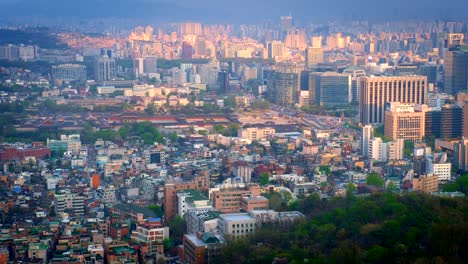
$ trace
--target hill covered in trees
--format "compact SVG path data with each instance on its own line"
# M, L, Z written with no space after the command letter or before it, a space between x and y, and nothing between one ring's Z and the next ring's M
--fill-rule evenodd
M264 225L253 237L231 241L223 249L222 255L217 259L217 263L464 263L468 258L468 198L441 198L415 193L400 196L389 192L365 197L358 197L337 198L329 200L322 200L317 196L309 196L293 206L306 215L306 219L295 225L287 227Z

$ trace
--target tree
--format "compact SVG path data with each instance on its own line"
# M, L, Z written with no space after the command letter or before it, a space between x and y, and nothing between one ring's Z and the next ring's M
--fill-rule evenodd
M267 185L269 182L269 174L265 172L265 173L262 174L259 180L260 185L263 186Z
M162 217L163 214L162 209L159 205L155 204L153 204L149 206L148 209L149 209L155 213L158 217Z
M367 177L366 182L369 186L370 185L377 187L383 187L384 185L384 181L382 177L381 177L376 173L370 173Z
M331 171L330 167L326 165L322 165L320 166L319 167L319 171L325 174L325 175L329 175Z
M213 128L215 132L215 133L220 134L222 134L224 132L225 128L224 126L220 124L216 124Z

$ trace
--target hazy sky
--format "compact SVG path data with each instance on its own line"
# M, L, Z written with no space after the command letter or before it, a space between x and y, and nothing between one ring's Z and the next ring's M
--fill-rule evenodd
M39 17L43 16L50 17L67 17L71 16L81 18L110 17L118 17L148 19L160 21L198 20L204 22L248 23L261 22L267 19L275 19L279 16L291 13L298 21L309 22L322 22L334 20L363 19L384 21L389 20L416 19L463 19L468 20L468 0L379 0L241 0L91 0L0 0L0 15L4 17L25 17L32 16Z

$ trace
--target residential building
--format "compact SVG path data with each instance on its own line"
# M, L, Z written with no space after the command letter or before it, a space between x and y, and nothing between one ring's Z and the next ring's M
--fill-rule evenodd
M276 131L274 128L270 127L247 127L245 128L240 128L238 131L238 137L246 139L248 139L251 141L256 141L260 140L269 139L274 136L274 135Z
M422 191L420 192L427 193L431 193L438 192L438 187L439 179L437 175L428 174L426 175L421 175L418 177L413 178L413 190Z
M163 240L169 238L169 227L163 225L160 218L149 218L143 223L137 225L136 230L132 231L132 235L131 239L134 241L145 245L145 255L164 254L164 247Z
M305 53L306 57L305 56L306 63L306 67L307 69L311 69L316 68L318 64L323 62L323 49L320 47L310 47L306 49Z
M68 190L69 191L63 191L59 193L55 194L54 199L55 212L57 215L63 213L70 213L76 216L83 216L85 212L85 204L84 202L86 198L82 194L72 193Z
M363 125L370 124L380 124L384 122L385 110L385 104L388 102L396 102L416 104L424 104L427 97L427 76L392 76L386 77L366 76L360 78L359 89L359 107L360 121Z

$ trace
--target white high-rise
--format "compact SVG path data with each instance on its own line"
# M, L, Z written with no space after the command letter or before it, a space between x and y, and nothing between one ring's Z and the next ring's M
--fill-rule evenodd
M370 142L374 135L374 129L372 125L366 125L365 127L364 125L362 132L361 147L362 155L365 157L367 157L369 153L369 146Z

